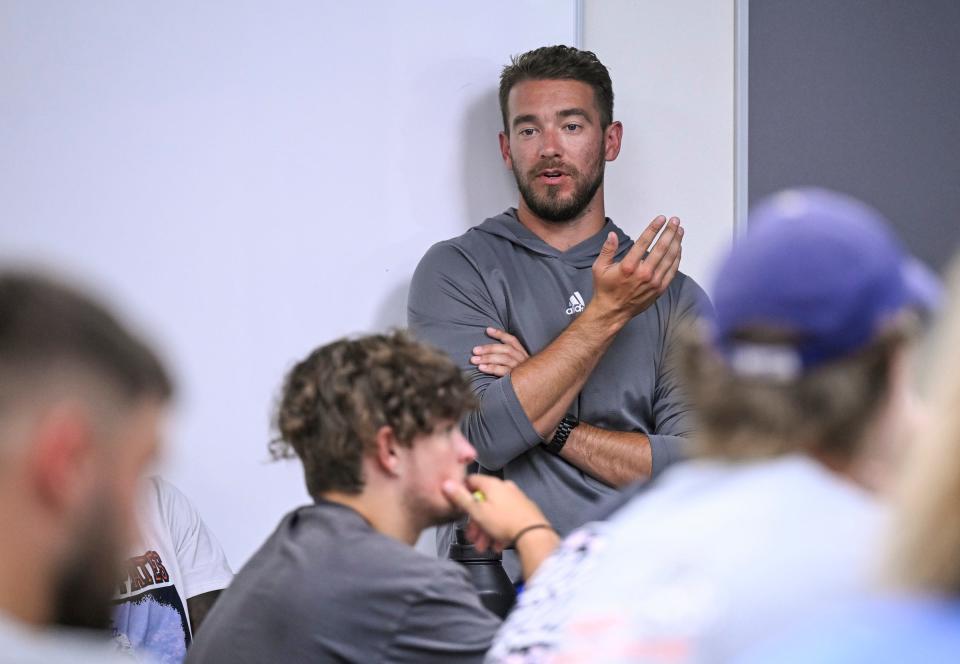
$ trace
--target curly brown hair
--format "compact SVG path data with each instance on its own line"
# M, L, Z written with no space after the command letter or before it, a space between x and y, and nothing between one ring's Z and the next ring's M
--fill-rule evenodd
M431 433L443 423L455 422L476 405L473 396L458 368L446 355L398 331L390 334L338 340L315 350L291 370L285 380L274 423L280 436L269 445L273 459L298 457L303 464L308 492L315 499L330 490L359 494L364 486L362 455L371 452L377 431L384 426L390 426L400 443L409 446L418 435Z
M593 52L562 45L554 45L535 49L511 58L511 63L503 68L500 78L499 100L504 126L504 131L509 133L508 100L510 90L518 83L528 80L576 80L590 85L594 92L594 100L599 111L601 129L609 126L613 119L614 95L609 72Z

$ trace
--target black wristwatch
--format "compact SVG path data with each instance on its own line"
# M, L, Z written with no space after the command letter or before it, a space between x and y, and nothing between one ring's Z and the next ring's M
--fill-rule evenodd
M577 417L568 414L564 416L558 425L556 431L552 440L543 444L546 451L555 455L559 454L566 442L572 430L578 426L580 422Z

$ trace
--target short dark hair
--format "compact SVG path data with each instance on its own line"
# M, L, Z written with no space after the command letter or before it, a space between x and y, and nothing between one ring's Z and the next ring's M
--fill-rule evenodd
M319 348L293 367L285 380L275 418L279 437L270 444L273 459L299 457L303 465L308 492L317 500L325 492L333 490L354 494L361 492L364 485L362 457L372 451L376 433L383 426L390 426L401 444L410 445L418 435L431 433L443 422L456 422L475 405L472 394L459 369L445 354L414 340L403 331L389 334L339 340Z
M23 386L65 370L77 369L90 375L110 389L110 395L128 404L151 397L165 402L173 393L172 383L161 362L146 344L129 331L102 305L85 295L48 277L33 273L8 271L0 273L0 407L4 406Z
M593 89L595 102L599 110L601 127L606 128L613 120L614 95L610 76L608 71L593 52L562 45L556 45L535 49L511 58L511 63L503 68L500 78L499 100L505 131L509 133L508 99L511 89L518 83L528 80L576 80L590 85Z

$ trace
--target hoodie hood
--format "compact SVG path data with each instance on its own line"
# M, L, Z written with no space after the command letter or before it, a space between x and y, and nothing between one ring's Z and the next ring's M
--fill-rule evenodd
M632 239L628 236L608 218L600 231L566 251L562 252L550 246L522 224L517 217L516 208L510 208L501 214L490 218L471 230L497 236L537 254L557 259L576 268L591 267L599 254L608 233L612 231L617 233L619 244L615 257L618 261L633 245Z

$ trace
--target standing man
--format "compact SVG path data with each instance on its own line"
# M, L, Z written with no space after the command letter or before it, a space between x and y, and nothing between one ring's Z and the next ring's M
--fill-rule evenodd
M694 316L704 292L679 270L683 230L677 218L656 217L635 243L604 214L604 165L619 155L623 126L613 119L613 91L607 68L591 53L564 46L539 48L514 58L501 74L500 99L504 128L499 137L503 161L514 173L520 194L519 205L485 221L459 237L433 245L421 261L412 280L407 321L416 335L446 351L467 375L481 407L466 417L464 426L483 468L502 472L537 502L561 534L570 531L593 502L634 480L649 477L682 455L683 438L691 429L687 406L666 356L679 323Z

